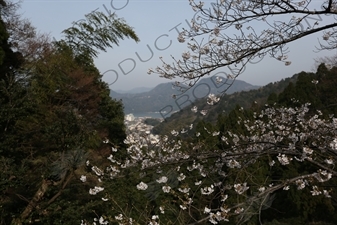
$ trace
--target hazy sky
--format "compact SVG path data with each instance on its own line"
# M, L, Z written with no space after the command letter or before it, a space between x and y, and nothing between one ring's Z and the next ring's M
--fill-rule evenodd
M170 60L170 55L178 56L186 50L186 43L178 43L177 38L177 32L175 27L180 30L183 27L188 28L186 20L189 21L194 17L195 13L191 8L188 0L153 0L149 1L135 0L108 0L104 1L74 0L67 1L55 0L23 0L21 11L23 16L31 20L33 25L41 32L48 33L54 38L58 40L62 38L61 31L71 26L73 21L77 21L84 18L84 15L95 10L116 12L119 17L123 17L132 28L133 26L141 41L139 43L129 40L120 41L120 45L100 54L95 62L105 81L111 84L110 88L116 90L120 89L127 90L137 87L154 87L156 84L170 81L153 74L148 76L147 70L161 64L159 57L161 56L169 62ZM284 63L266 57L260 63L248 65L244 73L238 79L248 82L255 85L262 85L288 77L303 70L308 71L312 70L314 63L314 58L326 55L332 55L336 52L326 52L314 53L315 47L318 43L318 38L321 38L322 34L318 34L295 42L289 45L289 59L293 63L289 66L284 66ZM309 19L308 22L313 24L316 19ZM323 20L333 20L332 16ZM321 1L316 1L318 8Z

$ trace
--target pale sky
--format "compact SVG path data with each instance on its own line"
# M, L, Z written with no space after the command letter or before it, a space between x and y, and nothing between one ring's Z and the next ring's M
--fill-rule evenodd
M147 1L139 0L107 0L103 1L75 0L66 1L54 0L23 0L21 10L23 17L30 19L33 25L42 33L49 33L50 36L58 40L62 38L61 31L72 26L72 22L83 19L85 14L95 10L99 10L103 12L107 10L114 12L120 17L124 18L128 24L134 28L141 41L139 43L129 40L121 40L120 45L100 54L95 61L97 67L103 75L103 80L110 84L110 88L114 90L129 90L136 87L153 87L160 83L171 81L160 77L154 74L150 75L146 74L149 68L154 68L161 65L159 58L161 55L168 63L171 60L170 55L178 56L182 53L187 50L186 43L178 43L177 38L177 32L174 28L181 30L182 27L188 28L186 20L190 21L196 13L190 8L188 0L151 0ZM315 53L315 45L318 45L318 37L321 41L322 34L317 34L289 44L289 60L293 62L290 66L284 66L284 63L266 57L260 63L248 65L244 73L238 79L243 80L254 85L263 85L289 77L296 73L303 71L311 71L314 64L314 59L320 56L332 55L337 52L325 52ZM331 17L324 17L325 22L335 20ZM318 18L308 19L308 23L314 23ZM321 1L317 1L318 8Z

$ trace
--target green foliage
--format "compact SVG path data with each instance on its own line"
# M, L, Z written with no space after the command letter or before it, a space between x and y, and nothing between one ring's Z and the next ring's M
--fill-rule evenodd
M108 16L98 12L94 12L86 16L86 20L75 24L72 28L65 30L65 40L49 44L45 51L40 53L34 63L27 63L20 53L13 52L8 41L8 36L4 22L0 20L0 137L0 162L3 167L3 172L0 177L0 224L20 224L28 222L38 224L78 224L81 218L91 220L110 206L88 194L88 189L98 184L98 180L88 176L88 184L83 184L79 179L81 175L91 171L91 167L86 168L85 163L88 157L93 157L97 161L106 155L110 149L103 145L103 140L109 139L112 146L119 146L123 155L125 132L123 104L110 98L108 85L102 81L98 70L93 63L93 57L97 56L99 50L105 50L127 37L138 42L138 38L131 27L113 14Z
M316 72L317 73L311 73L301 72L298 76L296 84L290 83L284 91L278 97L277 103L281 105L296 106L305 103L309 102L311 104L310 108L314 111L319 110L326 115L331 114L337 114L335 87L337 83L336 73L337 69L336 67L329 69L323 64L320 64ZM299 100L295 104L292 99Z
M65 35L65 42L72 50L76 55L89 56L89 58L97 57L99 51L106 51L107 48L112 48L114 44L118 46L120 40L122 40L125 38L130 38L136 41L139 41L139 38L133 30L123 19L117 18L116 14L112 14L106 15L102 12L97 11L93 11L85 16L86 18L73 23L73 26L63 31Z
M267 224L323 224L336 223L336 218L333 213L337 206L334 201L323 196L313 196L309 187L299 191L296 185L291 185L288 191L280 190L271 195L254 198L248 198L255 193L259 193L259 189L262 185L267 188L270 183L277 183L288 180L301 174L313 173L317 171L317 167L310 163L299 163L295 159L288 165L284 166L277 162L273 167L269 166L272 159L268 152L281 149L285 146L289 146L289 141L280 140L276 146L271 145L270 149L264 149L264 155L254 159L253 153L243 160L240 168L228 168L224 165L222 169L226 174L226 179L218 175L209 173L204 181L211 181L211 183L202 183L205 187L222 180L225 184L242 183L247 182L250 188L245 195L241 195L236 198L230 198L225 201L229 205L244 202L245 213L241 216L237 216L237 220L232 219L228 224L256 224L260 223ZM225 153L235 155L235 149L230 148L236 145L230 141L227 142L221 139L238 133L238 141L243 136L247 135L247 122L253 127L255 120L254 115L266 107L266 103L275 107L288 106L297 107L307 102L311 102L309 116L319 110L323 113L323 118L335 113L336 91L333 87L336 81L336 68L328 69L322 64L316 73L308 73L302 72L294 76L296 80L287 79L288 83L283 83L282 87L284 91L275 91L272 85L268 85L270 95L265 95L264 102L261 98L255 103L250 103L248 107L242 107L238 105L228 113L220 113L216 125L210 123L206 120L200 120L195 127L195 132L201 134L195 138L190 135L181 135L183 142L193 143L192 147L183 144L190 157L196 156L193 160L194 164L202 163L204 169L218 164L212 159L217 157L227 149L234 151ZM221 191L215 188L216 193L209 198L205 196L199 196L200 192L191 191L194 198L193 205L188 212L181 211L178 215L182 218L188 214L196 220L202 219L203 215L195 209L202 209L205 205L217 210L220 206ZM318 182L314 185L330 190L335 187L336 180L332 180L323 185ZM316 148L313 142L322 139L308 140L303 144L300 139L295 145L300 149L305 144ZM198 177L192 172L181 170L189 178ZM188 119L189 108L180 114L184 118ZM181 130L171 124L166 124L173 130ZM230 196L234 196L234 190L225 190ZM260 119L268 123L272 118L265 117ZM250 142L246 140L240 144L248 147ZM186 182L187 186L193 188L195 184ZM163 170L168 169L169 165L160 167ZM255 129L255 134L259 136L259 129ZM213 134L214 131L220 131L219 135ZM332 191L332 200L336 195ZM270 132L278 132L271 128ZM205 109L198 105L198 109ZM294 121L295 127L299 125ZM184 166L189 164L185 161ZM184 126L179 124L180 128ZM174 116L179 119L178 115ZM189 120L186 124L191 123Z
M158 119L150 118L146 118L144 122L145 124L153 126L160 124L160 120Z
M263 220L263 224L309 224L312 220L312 224L316 224L314 221L322 221L317 224L325 224L336 220L333 213L336 206L333 202L323 196L318 196L312 197L310 190L306 189L300 191L295 187L291 187L289 191L280 191L276 192L275 198L270 207L263 211L260 217ZM297 106L307 102L311 102L312 113L319 109L324 115L334 114L336 111L335 105L337 92L332 87L336 82L336 69L332 67L329 71L324 65L320 65L316 73L307 73L303 72L298 75L296 83L290 83L278 96L275 92L269 96L267 101L270 105ZM268 179L276 181L290 179L300 172L312 172L318 169L309 164L292 162L290 166L285 166L274 167L272 173L268 172L268 159L264 169L260 170L258 164L251 165L249 169L249 175L246 174L241 177L247 177L257 179ZM242 133L243 128L239 121L248 120L254 121L249 110L244 110L237 107L228 114L219 117L218 124L219 129L223 132L227 130L236 133ZM252 180L251 183L261 183L261 180ZM328 185L334 186L335 181L331 181ZM258 175L258 171L263 172ZM260 163L263 160L259 159Z

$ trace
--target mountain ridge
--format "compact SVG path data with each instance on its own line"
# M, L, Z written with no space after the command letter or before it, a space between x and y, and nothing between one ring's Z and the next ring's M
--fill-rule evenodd
M196 100L207 97L211 93L216 95L225 92L229 94L242 91L247 91L261 87L259 86L253 85L241 80L228 80L222 77L217 77L217 81L215 77L201 79L197 84L189 88L187 86L181 85L177 86L177 83L173 82L168 82L159 84L149 91L140 93L119 93L110 89L110 96L118 100L122 100L124 107L124 112L127 114L131 113L152 112L168 112L178 111L189 105ZM217 82L220 79L227 81L225 82ZM179 89L185 89L184 93Z
M166 134L174 129L178 130L183 129L187 127L191 124L201 120L212 123L216 123L217 119L220 114L227 113L234 109L235 107L239 106L244 108L248 108L255 104L258 105L264 104L268 100L269 96L273 94L277 94L281 92L291 83L296 83L297 78L299 74L296 74L291 77L286 78L276 82L270 83L257 89L254 89L246 91L237 92L230 94L226 94L221 97L219 102L215 105L208 105L206 99L197 99L193 104L186 107L182 110L173 114L168 117L161 123L155 126L152 131L156 134ZM206 110L206 115L203 115L199 112L202 110ZM196 107L198 111L197 113L193 112L192 107Z
M145 92L147 92L153 89L155 87L137 87L127 90L116 90L114 91L120 94L127 94L125 93L132 94L137 94Z

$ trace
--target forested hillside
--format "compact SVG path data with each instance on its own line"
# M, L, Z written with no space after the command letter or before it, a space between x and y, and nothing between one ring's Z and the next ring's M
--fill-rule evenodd
M213 94L184 109L179 118L172 117L173 125L166 127L167 135L157 136L143 128L143 121L136 121L132 130L125 126L122 102L111 98L109 89L93 62L100 52L117 45L125 38L140 41L133 28L115 14L93 11L64 31L62 40L51 40L47 35L39 33L29 21L22 18L17 12L19 4L0 0L0 225L40 224L45 225L101 225L108 224L131 225L215 224L278 225L283 224L328 225L337 224L336 164L337 160L337 65L322 61L314 73L302 72L282 81L270 84L259 89L219 97ZM163 62L163 66L150 71L167 78L180 77L192 85L216 69L233 66L225 79L225 83L237 78L250 60L270 55L287 66L291 64L286 55L286 44L310 34L323 31L324 49L336 49L336 23L299 29L302 20L311 15L333 16L337 14L335 1L326 0L319 11L310 9L310 1L295 2L289 1L215 1L209 11L203 8L204 3L190 0L191 7L210 20L203 24L192 23L191 30L183 30L178 37L178 42L188 41L188 51L182 54L183 59L170 64ZM288 23L267 23L274 14L296 14ZM245 26L252 21L267 24L266 30L261 31ZM209 35L205 43L197 43L197 39L205 34ZM229 33L230 28L238 32L231 37Z
M180 111L176 113L165 119L165 121L159 124L152 129L155 134L165 134L169 133L172 129L179 130L183 129L187 127L192 123L197 123L202 120L209 123L215 124L219 116L223 114L227 114L237 106L243 107L245 109L250 107L253 105L257 106L265 104L267 100L273 98L273 96L278 94L284 90L289 83L295 83L298 75L294 75L290 78L287 78L278 82L271 83L265 86L261 87L257 89L238 91L234 93L227 92L217 93L218 96L221 96L220 101L213 105L207 105L207 94L204 98L198 99L190 105L185 107ZM198 108L200 113L194 113L191 108ZM206 110L206 114L202 115L200 112L202 110ZM232 84L235 85L236 81Z
M115 215L115 218L103 217L112 221L127 225L131 219L136 224L156 223L169 224L266 224L270 225L285 224L336 224L337 218L334 212L337 206L335 189L336 183L334 166L336 159L337 141L336 108L336 81L337 67L329 68L322 63L315 73L302 72L282 82L267 85L271 94L260 96L258 104L254 100L244 108L238 104L226 112L221 112L214 123L201 119L181 129L172 129L169 134L160 137L156 140L148 133L139 131L129 133L125 142L128 146L125 160L121 160L112 155L107 159L113 172L108 176L113 176L114 180L105 180L102 185L110 187L128 182L127 189L118 188L115 193L104 189L101 196L107 197L107 202L113 202L117 208L111 211L106 210L106 215ZM213 98L213 104L208 98L209 109L218 107L214 102L222 100ZM191 113L203 115L202 109L196 108ZM281 83L279 91L274 87Z
M334 165L336 158L336 138L337 126L335 116L337 108L335 104L337 93L334 87L337 83L337 66L329 69L322 63L315 73L302 72L283 82L283 91L277 92L272 84L268 85L271 94L267 97L259 98L259 104L254 100L244 108L238 103L232 110L218 114L217 122L213 123L206 120L200 120L180 129L174 129L157 143L139 149L142 142L136 139L137 135L127 137L131 152L130 161L137 164L144 172L137 187L148 198L149 204L159 208L157 213L164 224L205 224L209 223L244 224L335 224L337 220L335 213L336 207L336 183ZM192 113L199 114L202 109L195 109ZM160 214L160 209L165 209L165 215ZM209 105L216 110L217 105Z
M274 93L270 95L266 104L271 105L276 108L289 107L297 108L306 103L309 103L307 118L313 118L307 122L313 130L318 129L312 119L316 118L320 115L325 119L337 114L337 107L336 102L337 91L335 87L337 84L337 67L329 69L322 63L318 68L316 73L310 73L302 72L298 74L296 83L290 82L284 91L278 94ZM261 217L266 221L270 221L263 224L335 224L337 220L335 213L337 206L335 188L337 184L335 179L323 185L316 185L331 191L331 199L317 198L313 198L314 192L291 190L289 192L281 191L275 192L272 196L272 201L266 210L262 212ZM253 106L244 110L239 106L227 114L220 116L214 129L218 130L222 133L228 131L240 133L245 133L244 123L240 124L239 121L252 120L254 112L268 108L264 105L259 107ZM310 171L315 169L313 164L299 163L303 161L295 157L292 166L287 168L280 167L273 171L268 171L268 179L277 180L288 179L298 173L304 171ZM329 148L320 148L319 143L326 138L322 133L316 137L312 137L304 141L300 134L295 145L301 147L304 145L308 145L315 149L321 149L320 152L311 156L320 157L330 150ZM200 123L197 129L201 132L205 132ZM260 162L256 167L252 166L252 170L259 168ZM299 126L296 123L294 120L294 126ZM329 164L329 159L324 164ZM279 119L287 115L283 114ZM282 145L287 142L281 141ZM282 131L282 127L277 127ZM334 156L336 152L331 152ZM299 186L297 189L302 190ZM276 130L273 132L280 132Z
M110 17L97 12L86 16L86 22L65 30L65 40L51 42L47 35L39 34L30 22L20 17L17 13L18 4L7 1L1 1L0 36L0 152L0 163L1 167L0 182L0 224L79 224L79 218L91 217L101 210L100 202L91 199L85 187L79 178L86 169L85 164L88 157L93 156L97 160L111 150L102 143L108 138L113 146L123 148L126 136L125 131L123 107L121 102L113 100L108 96L110 92L107 84L101 81L101 76L93 62L98 47L103 49L111 44L117 44L119 39L128 38L138 39L133 30L127 25L114 16ZM113 32L96 35L102 35L114 42L93 40L94 46L78 42L74 45L74 40L87 32L84 25L95 23L94 19L99 19L102 29L106 26L116 26L117 38ZM97 180L88 179L91 185L97 184Z

